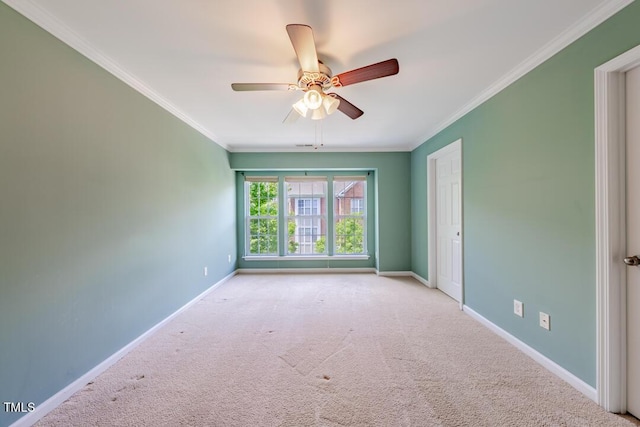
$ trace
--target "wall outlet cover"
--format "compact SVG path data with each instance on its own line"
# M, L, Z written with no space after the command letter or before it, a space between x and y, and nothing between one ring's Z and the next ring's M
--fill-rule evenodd
M522 302L518 300L514 299L514 314L520 317L524 317L524 307Z
M550 318L549 314L548 314L541 312L539 314L539 321L540 327L541 327L547 330L550 330Z

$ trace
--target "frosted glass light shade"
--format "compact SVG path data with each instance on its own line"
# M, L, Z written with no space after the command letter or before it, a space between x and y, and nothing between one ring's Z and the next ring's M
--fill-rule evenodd
M322 98L322 94L314 89L311 89L306 92L304 96L304 102L309 109L315 110L319 108L322 104L323 100Z
M319 120L324 119L327 115L324 108L318 108L314 110L312 110L311 119L314 120Z
M305 105L304 99L301 99L292 106L295 111L303 117L307 117L307 112L308 114L309 109L306 104Z
M325 95L323 101L323 106L325 110L328 115L333 114L337 109L340 103L340 100L331 96Z

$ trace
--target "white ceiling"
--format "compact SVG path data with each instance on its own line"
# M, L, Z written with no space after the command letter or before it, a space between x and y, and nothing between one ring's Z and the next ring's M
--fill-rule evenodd
M178 116L229 151L297 151L296 144L323 144L326 151L401 151L413 149L455 119L612 14L632 0L372 0L275 1L259 0L7 0L4 1ZM312 25L319 57L335 74L395 57L400 63L400 74L334 90L366 113L354 121L338 111L320 123L302 118L293 124L282 124L293 103L301 97L301 92L233 92L231 82L262 82L295 83L299 65L284 26L292 22Z

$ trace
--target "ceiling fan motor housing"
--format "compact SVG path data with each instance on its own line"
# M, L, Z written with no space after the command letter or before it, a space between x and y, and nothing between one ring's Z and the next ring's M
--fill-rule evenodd
M327 89L331 87L331 80L332 72L330 68L323 64L324 63L319 62L318 66L319 68L319 72L311 72L300 69L298 73L298 86L305 90L314 85L320 85L323 89Z

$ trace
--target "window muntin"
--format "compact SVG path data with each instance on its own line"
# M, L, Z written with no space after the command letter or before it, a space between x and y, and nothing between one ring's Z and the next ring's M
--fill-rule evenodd
M278 182L277 178L266 178L253 177L245 179L245 193L246 211L248 214L246 217L246 253L249 255L278 255L278 223L279 213L278 190Z
M323 177L286 177L285 181L287 208L287 254L305 255L318 254L326 254L327 212L327 179Z
M268 177L245 176L244 196L245 202L245 253L246 257L279 256L364 256L368 255L367 232L367 176L349 176L332 175L319 177L313 176Z
M364 254L367 252L366 237L366 177L336 177L333 182L334 202L333 230L334 234L334 245L333 252L337 255L343 255Z

